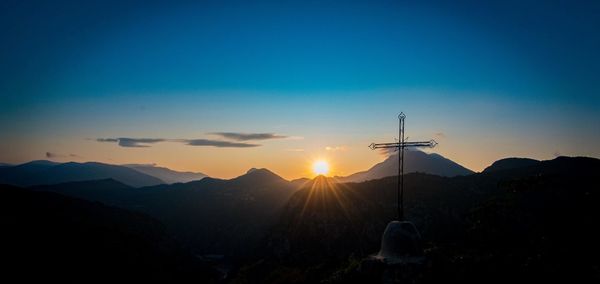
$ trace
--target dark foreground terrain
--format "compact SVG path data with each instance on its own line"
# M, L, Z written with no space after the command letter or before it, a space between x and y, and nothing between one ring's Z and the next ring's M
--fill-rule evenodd
M38 186L29 189L3 186L0 191L3 263L10 263L2 268L25 277L40 277L78 282L121 279L156 282L200 282L219 281L237 283L364 283L398 282L400 278L385 272L385 267L372 265L368 258L379 250L381 235L387 223L395 218L396 176L358 183L337 183L335 179L320 177L301 185L283 180L267 170L256 170L233 180L205 179L191 183L134 188L109 180ZM416 173L405 176L407 218L415 223L423 238L426 260L409 279L412 283L466 282L470 283L520 281L567 281L575 283L598 283L600 279L600 235L595 227L600 212L600 159L560 157L549 161L509 159L499 161L481 173L455 177L444 177ZM93 203L72 197L102 202Z
M121 283L126 281L134 283L145 282L164 283L177 282L181 283L216 282L219 274L204 263L199 262L165 233L163 225L154 219L142 214L47 192L37 192L26 189L9 186L0 186L0 226L2 230L0 241L2 277L5 281L16 283L48 282L79 283Z
M464 282L473 283L505 283L509 281L557 281L584 283L597 283L600 279L600 262L597 257L600 250L600 232L595 229L600 213L600 178L600 160L585 158L558 158L528 166L505 169L462 177L446 178L422 174L411 174L406 177L406 199L408 219L413 221L422 233L427 261L410 280L416 283ZM297 193L289 202L278 225L274 226L260 251L267 251L271 254L242 268L237 276L240 283L257 281L306 283L315 282L342 283L364 283L400 280L384 274L384 267L372 267L367 257L376 253L380 247L381 235L388 221L394 217L394 209L396 177L391 177L357 184L332 185L326 180L316 180L312 186Z

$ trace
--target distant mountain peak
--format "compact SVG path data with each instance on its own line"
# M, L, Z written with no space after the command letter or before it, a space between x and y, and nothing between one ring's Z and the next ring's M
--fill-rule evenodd
M283 178L271 171L265 168L251 168L243 175L237 177L232 180L244 180L253 179L251 180L258 179L263 180L282 181L286 181Z
M245 174L245 175L252 174L268 174L278 176L278 175L271 171L265 168L250 168Z
M449 177L463 175L468 175L473 173L472 171L455 162L435 153L430 154L419 150L410 150L405 152L404 160L405 164L404 173L411 173L418 172ZM384 161L375 165L368 170L356 173L346 177L337 177L339 182L358 182L382 178L384 177L397 175L398 169L398 153L392 153Z

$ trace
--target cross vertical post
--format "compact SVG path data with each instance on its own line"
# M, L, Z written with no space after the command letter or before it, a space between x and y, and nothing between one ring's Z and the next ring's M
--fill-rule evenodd
M398 216L399 220L404 220L403 194L404 176L404 147L405 147L403 143L401 143L401 148L398 156L399 160L398 167L398 177L397 198L397 204L399 204L398 209L397 207L398 212ZM398 117L399 119L399 141L403 142L405 141L404 136L404 125L405 115L401 112Z
M438 144L435 140L410 142L406 141L404 136L405 132L405 115L402 111L398 116L399 122L399 133L398 137L399 141L395 143L373 143L369 146L372 150L379 149L393 149L398 152L398 169L397 192L397 207L398 219L403 222L404 218L404 204L403 206L404 196L404 149L408 147L428 147L433 148Z

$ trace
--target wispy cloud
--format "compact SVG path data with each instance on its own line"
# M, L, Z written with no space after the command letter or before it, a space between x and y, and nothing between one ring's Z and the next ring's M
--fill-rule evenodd
M386 157L393 155L398 151L397 148L379 148L381 149L377 149L378 153L383 156Z
M324 148L326 151L337 152L342 152L347 151L347 147L345 146L328 146Z
M438 132L434 134L436 136L434 137L441 138L446 138L446 137L445 133L441 132Z
M129 138L121 137L119 138L100 138L94 139L98 142L116 143L122 147L128 147L139 148L150 147L149 143L150 144L161 142L175 142L182 143L186 145L195 146L209 146L223 148L245 148L262 146L258 144L239 142L235 142L218 140L206 139L176 139L154 138Z
M90 139L98 142L117 143L119 146L124 147L141 148L148 147L152 144L162 142L176 142L185 144L191 146L209 146L223 148L246 148L263 146L261 144L245 142L248 141L257 141L264 140L283 139L287 138L292 139L302 139L302 137L289 136L272 133L252 133L230 132L210 132L209 135L219 136L225 140L213 139L206 139L202 138L198 139L181 139L159 138L129 138L125 137L113 138L102 138Z
M213 132L207 134L224 137L222 138L238 141L264 140L279 139L289 138L288 136L271 133L249 133L229 132Z
M95 141L102 142L109 142L118 143L119 146L124 147L148 147L150 146L146 144L151 144L161 142L168 141L168 139L156 138L99 138Z
M210 146L224 148L244 148L255 147L262 146L259 144L255 144L239 142L234 142L217 140L205 139L190 139L186 140L180 140L183 142L188 145L193 146Z
M306 151L302 148L293 148L291 149L286 149L286 151L291 152L302 152Z
M398 148L379 148L381 149L377 149L377 150L379 154L385 157L387 157L398 154ZM416 151L423 152L421 149L417 148L405 148L405 152L412 151Z

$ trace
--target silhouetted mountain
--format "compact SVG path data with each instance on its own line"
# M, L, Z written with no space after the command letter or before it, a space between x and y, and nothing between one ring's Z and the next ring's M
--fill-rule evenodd
M503 170L519 168L536 165L541 161L527 158L505 158L495 162L491 165L485 168L483 172L490 172Z
M288 181L282 178L276 174L267 169L263 168L258 169L252 168L243 175L230 180L232 182L239 185L248 185L252 183L256 183L268 185L268 184L287 183Z
M143 188L147 190L188 190L205 191L226 190L224 189L235 190L245 192L253 192L265 187L272 188L277 188L278 186L289 187L289 182L272 172L266 169L257 169L251 168L246 174L230 179L223 179L207 177L200 180L186 183L176 184L169 185L165 184Z
M66 182L105 179L114 179L131 186L137 187L155 185L165 183L157 178L126 167L93 162L80 163L70 162L61 164L48 161L33 161L20 165L0 168L0 183L22 186L27 186L64 183Z
M411 151L405 151L405 155L404 159L405 163L404 172L409 173L418 172L450 177L454 176L467 175L472 174L473 172L454 162L439 155L434 153L430 154L420 151ZM356 173L346 177L337 177L340 182L359 182L391 176L398 175L398 158L397 154L393 154L382 162L377 164L366 171Z
M113 180L105 180L37 187L33 189L54 191L141 211L161 221L172 234L195 254L225 255L246 264L238 270L229 271L233 282L246 283L314 283L323 281L333 283L361 283L380 282L384 274L380 267L370 267L364 259L379 250L380 238L387 223L396 218L396 176L357 183L339 183L337 179L320 176L312 180L302 179L290 182L265 169L252 169L243 175L229 180L206 177L198 181L138 188L132 188ZM417 227L423 237L427 263L413 283L437 283L448 280L461 283L504 282L514 279L529 281L571 280L587 282L597 276L600 233L595 230L595 216L600 214L600 179L600 159L581 157L560 157L553 160L462 176L448 177L419 173L405 175L405 199L406 215ZM386 280L395 277L388 272Z
M184 183L192 181L199 180L208 176L204 174L199 172L182 172L176 171L163 167L158 167L153 165L137 164L128 164L123 166L131 168L140 172L157 178L163 181L168 184L179 183Z
M185 244L195 248L198 253L205 254L245 255L253 250L258 242L266 233L268 228L274 224L281 209L294 192L295 187L289 182L266 169L259 169L229 180L216 179L207 177L201 180L183 184L163 185L139 189L144 192L130 205L163 221Z
M275 222L282 208L297 187L267 169L254 169L241 176L227 180L207 177L200 180L187 183L165 184L140 188L132 188L112 180L103 180L35 187L36 190L47 190L140 211L148 214L162 221L172 233L186 245L192 248L199 254L243 255L253 250L258 242Z
M20 165L4 167L0 168L0 183L6 184L19 185L26 185L28 180L33 179L41 173L58 164L50 161L41 160L37 160L26 163Z
M598 279L600 244L600 233L595 228L596 216L600 216L600 181L597 177L600 172L600 159L559 157L553 160L540 162L528 167L449 178L417 173L405 175L405 203L407 218L416 224L424 239L427 264L411 283L438 283L445 281L464 283L504 283L513 279L525 281L570 281L590 283ZM394 279L394 274L382 268L369 268L366 257L379 251L381 235L387 223L396 217L396 176L366 182L341 184L315 181L293 195L283 211L280 221L271 231L259 251L267 252L239 270L234 280L241 282L255 282L272 281L286 283L368 283Z
M588 157L571 157L561 156L551 160L544 161L538 166L530 166L522 169L529 174L534 173L538 171L542 174L549 175L561 174L565 173L570 175L586 177L597 174L600 166L600 159Z
M30 161L30 162L19 165L4 167L0 169L0 183L15 184L20 184L27 179L36 175L54 166L60 164L54 162L43 160Z
M183 249L164 233L163 226L157 221L142 214L47 192L38 192L6 185L0 185L0 225L2 229L0 236L0 247L3 270L3 278L18 282L100 283L115 282L180 283L217 282L218 273L199 261Z
M9 167L14 165L7 163L0 163L0 167Z

